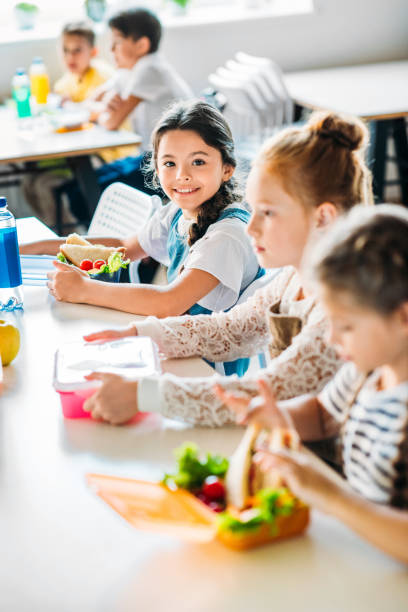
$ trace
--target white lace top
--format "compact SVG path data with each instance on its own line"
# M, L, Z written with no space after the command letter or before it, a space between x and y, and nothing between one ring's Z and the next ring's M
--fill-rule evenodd
M169 358L199 356L214 362L235 360L240 357L249 357L269 349L276 353L278 339L270 333L270 316L300 317L302 324L302 329L285 350L272 360L266 369L240 378L236 376L225 377L217 376L203 378L182 378L167 374L143 379L138 386L138 405L140 410L158 412L169 418L178 418L190 423L206 426L220 426L235 421L233 414L214 394L212 389L215 382L221 383L224 388L252 396L257 393L257 380L262 377L272 386L277 399L286 399L306 393L318 393L340 367L341 363L333 349L327 345L325 338L327 325L323 313L311 297L297 300L301 288L300 279L293 267L283 269L270 283L258 291L244 303L233 308L228 312L215 313L209 315L184 316L161 319L149 317L136 325L139 335L149 335L158 345L161 351ZM279 315L270 315L270 307L279 303Z

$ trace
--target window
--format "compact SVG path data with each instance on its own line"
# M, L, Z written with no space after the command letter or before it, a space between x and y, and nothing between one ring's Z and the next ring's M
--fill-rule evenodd
M311 12L313 0L190 0L188 13L192 18L196 17L205 22L205 16L216 18L215 8L219 9L219 13L222 19L227 15L231 17L230 11L232 6L242 11L252 12L255 17L257 10L275 13L280 15L301 12ZM39 6L37 21L39 26L52 23L60 25L65 22L85 18L84 0L70 0L66 3L53 0L27 0ZM172 22L174 18L172 8L171 0L107 0L109 11L118 10L132 6L139 6L144 5L158 13L165 23L169 18ZM18 0L0 0L0 22L6 27L15 22L13 14L14 7Z

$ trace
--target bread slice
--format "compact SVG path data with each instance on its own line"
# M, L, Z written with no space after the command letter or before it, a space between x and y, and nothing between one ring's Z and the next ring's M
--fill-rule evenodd
M253 463L252 458L256 448L261 442L273 452L278 452L283 448L297 450L300 444L298 434L294 430L279 428L274 428L271 432L267 432L255 424L249 424L240 443L230 458L229 467L225 478L227 493L227 503L241 510L246 507L248 498L263 488L278 488L284 485L283 479L275 469L265 473L261 470L259 466Z
M240 443L230 458L229 465L225 479L227 494L227 503L239 509L245 508L247 500L250 495L250 472L251 468L253 451L256 440L260 432L260 427L254 424L248 426Z
M66 240L66 244L70 244L87 246L91 246L91 243L77 234L78 233L73 233L69 235L68 236Z
M119 250L118 248L92 245L64 244L60 246L60 250L66 259L78 267L80 267L81 262L85 259L91 260L92 262L101 259L107 261L111 254Z

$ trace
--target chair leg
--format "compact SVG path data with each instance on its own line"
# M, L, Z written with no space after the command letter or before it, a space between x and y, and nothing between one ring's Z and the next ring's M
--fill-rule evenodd
M62 237L63 229L62 225L63 207L63 195L61 189L57 187L53 190L55 202L55 228L58 235Z

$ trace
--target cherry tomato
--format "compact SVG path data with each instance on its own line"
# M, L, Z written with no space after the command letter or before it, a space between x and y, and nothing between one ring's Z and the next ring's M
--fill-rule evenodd
M207 498L212 501L220 500L224 498L226 493L224 484L222 480L216 476L208 476L205 480L202 489L202 494Z
M80 265L80 269L83 270L87 271L93 268L93 263L92 261L88 259L83 259Z
M93 266L95 269L99 269L103 266L106 265L106 261L101 259L93 262Z

